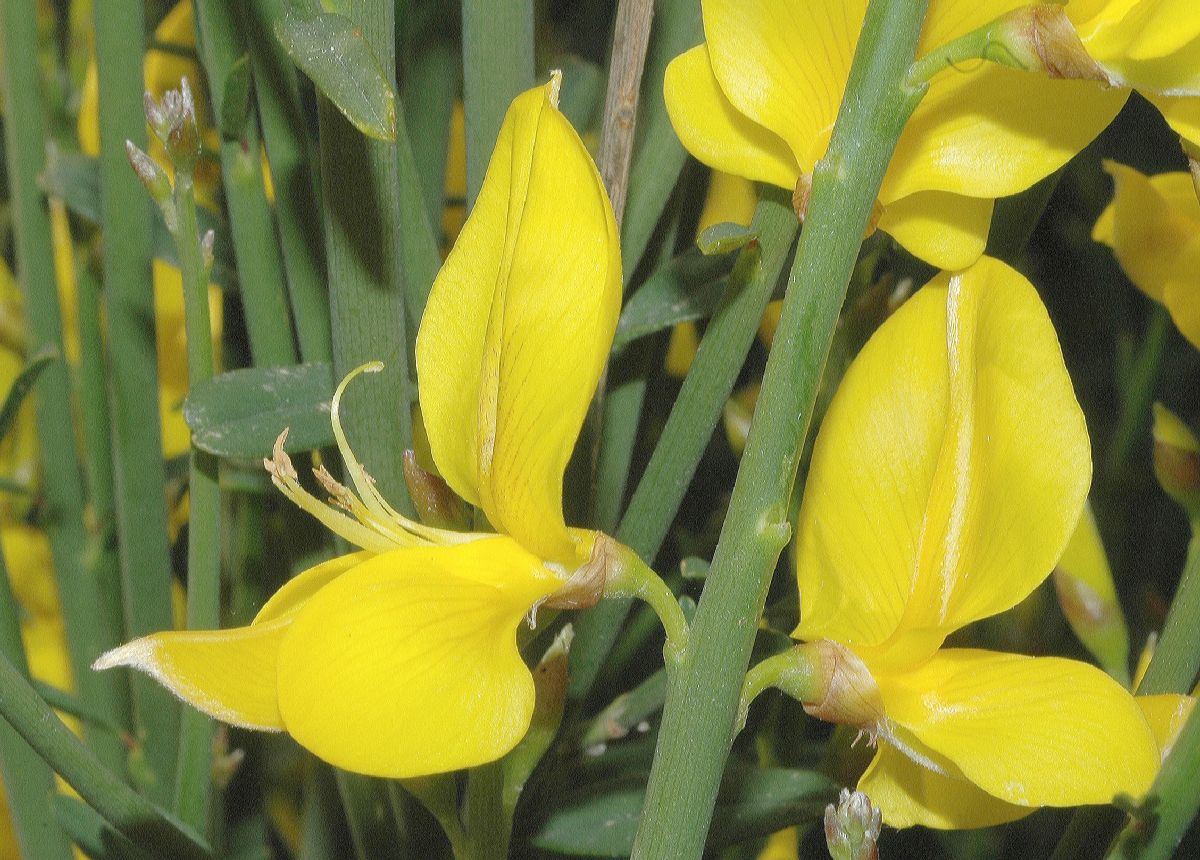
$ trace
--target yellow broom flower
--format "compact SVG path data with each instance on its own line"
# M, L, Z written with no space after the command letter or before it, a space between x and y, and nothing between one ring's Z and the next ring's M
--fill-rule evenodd
M1139 796L1150 787L1158 767L1158 747L1137 704L1126 690L1098 669L1077 661L941 646L953 631L1016 605L1049 575L1076 527L1091 477L1090 443L1052 325L1031 284L1006 265L986 257L962 274L941 277L917 293L881 326L851 366L831 405L816 442L798 526L796 557L801 621L793 634L823 674L819 697L805 708L821 718L858 726L877 744L876 755L859 782L891 826L977 827L1015 819L1038 807L1107 803L1122 794Z
M1200 208L1191 176L1185 172L1169 173L1148 177L1133 168L1110 161L1104 167L1114 179L1114 198L1095 223L1091 238L1111 247L1122 269L1137 288L1166 307L1179 330L1195 346L1200 349Z
M1064 164L1112 120L1126 98L1125 92L1104 90L1091 82L1058 80L980 61L971 67L948 68L937 74L902 134L879 193L878 226L917 256L943 269L964 269L983 253L995 198L1018 193ZM795 191L800 211L815 164L824 155L844 90L868 0L703 0L705 43L676 58L666 71L665 96L672 124L687 150L708 166ZM1026 4L1021 0L932 0L920 39L918 57Z
M549 84L520 95L509 109L474 208L432 289L416 343L421 409L433 459L452 489L480 509L500 534L447 532L411 521L389 507L350 452L337 417L344 380L334 400L333 425L355 493L320 469L318 477L344 514L303 491L280 442L268 466L277 487L362 551L318 565L294 578L271 598L250 626L238 629L154 634L101 657L96 668L126 665L148 672L190 704L226 722L257 729L285 730L318 756L344 769L390 777L410 777L477 765L501 757L525 734L534 704L534 683L516 645L516 627L546 601L567 607L599 599L611 542L591 532L566 527L562 511L563 474L610 348L619 310L621 281L617 226L602 182L581 140L557 108L558 75Z

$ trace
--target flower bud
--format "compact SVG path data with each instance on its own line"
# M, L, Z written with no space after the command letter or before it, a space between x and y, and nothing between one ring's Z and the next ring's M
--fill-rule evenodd
M563 716L568 678L568 663L570 645L573 639L573 628L569 624L564 626L533 671L534 686L536 692L534 710L528 731L522 740L503 760L505 801L515 803L529 776L548 750L556 737Z
M829 804L825 809L824 826L828 849L833 860L877 860L879 854L877 845L882 823L881 811L871 803L870 799L863 793L842 788L837 805Z
M139 148L132 141L126 140L126 150L128 159L135 173L161 210L168 230L173 234L179 225L172 194L172 187L169 179L165 172L149 155Z
M1200 515L1200 442L1188 426L1178 417L1157 402L1153 408L1153 459L1155 473L1163 490L1182 506L1193 520Z
M156 103L151 94L147 92L144 99L146 117L151 128L162 143L170 160L177 170L191 172L201 152L201 140L197 122L194 99L186 76L181 78L179 90L167 91L160 102Z
M794 691L788 689L786 673L775 683L777 687L800 701L806 713L824 721L849 725L874 733L882 725L885 714L878 686L864 662L849 648L831 640L821 640L801 645L794 649L802 664L814 664L818 674L817 679L810 679L799 673L796 677L802 688Z

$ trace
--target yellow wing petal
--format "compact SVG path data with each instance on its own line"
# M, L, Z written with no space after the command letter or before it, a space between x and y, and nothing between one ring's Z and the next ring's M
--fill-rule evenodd
M861 650L887 644L889 660L901 663L926 657L950 630L1014 605L1050 573L1078 519L1090 477L1090 453L1083 418L1071 388L1052 326L1031 284L999 261L984 258L945 290L946 277L919 292L878 330L849 369L823 423L815 447L798 526L797 567L802 617L795 634L800 639L833 638L878 661L882 655Z
M1173 130L1191 145L1200 147L1200 97L1171 97L1148 95L1147 97L1158 109Z
M876 674L887 717L902 738L906 733L955 765L966 779L994 797L1023 806L1067 806L1108 803L1121 794L1138 798L1149 789L1158 771L1159 749L1138 705L1128 692L1100 670L1080 662L1056 658L1038 658L966 649L944 649L919 668L898 675Z
M974 197L996 198L1021 192L1066 163L1112 121L1129 95L1127 90L1101 88L1090 81L1058 80L984 62L976 68L939 73L902 133L879 196L885 204L917 191L942 190Z
M360 551L331 559L318 564L302 572L291 579L278 589L259 611L252 623L258 625L275 620L297 609L322 588L347 571L371 558L374 554L368 551Z
M1033 812L1034 808L1009 803L994 797L960 776L939 773L920 765L885 741L881 741L875 756L859 781L857 789L868 795L874 804L880 808L884 823L892 827L901 828L919 825L939 829L967 829L991 826L1016 820Z
M621 266L616 224L603 184L580 138L553 103L554 82L515 98L506 116L475 207L433 286L415 346L421 407L434 459L442 475L459 495L483 508L493 525L542 557L552 559L571 557L572 547L561 512L563 474L609 351L621 300Z
M1151 178L1130 167L1109 160L1103 165L1114 181L1114 201L1097 222L1092 237L1112 247L1117 260L1134 285L1156 300L1162 301L1165 284L1173 277L1180 255L1200 230L1200 209L1189 175L1180 172Z
M849 74L850 65L866 10L866 0L706 0L702 3L705 33L713 71L722 91L739 112L787 141L802 172L809 173L825 152Z
M562 585L536 559L509 538L495 537L453 547L403 549L380 555L350 571L318 592L301 609L279 652L279 704L289 733L318 756L347 770L389 777L410 777L459 769L498 759L520 740L527 729L534 702L533 680L516 647L516 628L534 604Z
M788 145L779 136L740 113L722 92L713 73L707 46L701 45L677 57L668 65L664 80L664 97L669 116L676 133L684 147L700 161L716 170L793 190L799 178L799 169Z
M178 631L158 633L132 641L101 656L92 668L102 670L123 666L145 672L185 702L218 720L246 728L277 731L283 729L276 686L276 668L280 643L294 616L290 614L265 624L217 631Z
M915 193L899 199L884 207L877 227L888 234L915 256L941 269L953 271L967 268L981 257L986 246L994 205L993 200L932 191Z
M1110 3L1096 18L1080 29L1088 53L1120 81L1145 92L1164 94L1200 94L1200 20L1193 0L1143 0L1137 3Z
M1175 264L1163 289L1163 300L1176 326L1192 345L1200 350L1200 232L1197 232L1176 257Z

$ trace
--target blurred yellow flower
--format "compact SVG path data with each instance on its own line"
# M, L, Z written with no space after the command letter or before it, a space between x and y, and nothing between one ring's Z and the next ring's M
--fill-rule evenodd
M1103 90L1092 82L1055 80L986 62L969 68L948 68L935 76L900 139L879 193L878 226L917 256L943 269L964 269L983 253L995 198L1018 193L1064 164L1108 124L1127 98L1124 92ZM666 71L665 96L671 120L682 143L695 157L712 167L791 190L802 200L817 161L823 157L847 80L851 61L868 0L705 0L702 7L706 42L675 59ZM920 40L918 57L1026 4L1021 0L931 0Z
M1074 531L1091 478L1090 443L1052 325L1032 285L1012 269L987 257L960 275L944 275L918 292L881 326L851 366L829 408L817 439L798 523L796 561L801 607L795 637L805 642L827 674L824 701L805 705L815 716L860 727L878 747L858 786L879 807L889 826L977 827L1015 819L1038 807L1107 803L1120 794L1139 796L1149 788L1158 768L1158 746L1131 695L1097 668L1071 660L941 647L953 631L1016 605L1048 576Z
M557 109L558 75L548 85L525 92L509 108L478 199L432 289L416 343L421 411L433 459L452 490L482 511L501 534L448 532L411 521L387 505L347 446L338 414L344 379L333 405L334 430L357 495L320 469L318 478L347 516L304 492L280 441L268 469L283 492L362 551L318 565L294 578L271 598L250 626L238 629L154 634L102 656L96 668L126 665L148 672L182 698L218 719L251 728L287 731L316 755L350 771L403 778L458 769L500 758L526 733L534 703L534 682L517 648L516 628L547 599L569 602L590 584L597 534L566 527L561 507L565 468L607 357L618 316L622 284L616 223L600 177L577 133Z
M1114 198L1093 227L1092 238L1112 248L1118 262L1132 283L1151 298L1165 306L1181 333L1196 347L1200 349L1200 208L1191 176L1186 173L1169 173L1148 177L1133 168L1110 161L1104 167L1114 179Z

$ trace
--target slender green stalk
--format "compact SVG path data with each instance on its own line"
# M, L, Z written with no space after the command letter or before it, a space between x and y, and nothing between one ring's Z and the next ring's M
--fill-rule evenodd
M286 7L284 0L264 0L260 2L235 4L248 36L249 55L254 73L254 92L274 190L274 202L291 309L302 359L307 362L329 361L332 355L329 302L314 173L316 159L315 144L307 133L308 124L303 112L298 75L271 29Z
M346 813L356 857L360 860L375 860L382 857L395 856L405 856L403 833L398 829L395 817L385 811L390 807L388 784L381 780L336 770L337 788Z
M766 188L752 224L761 239L741 252L721 304L713 316L656 447L617 530L616 538L651 563L668 531L735 384L757 330L758 323L778 281L797 230L797 222L786 192ZM630 607L627 601L605 601L578 620L572 652L571 695L576 701L586 695L611 649Z
M512 820L503 803L504 771L502 762L494 762L471 769L468 777L464 810L466 841L463 852L456 860L502 860L507 857L512 828Z
M220 572L221 516L217 457L193 449L189 474L188 586L187 599L187 625L189 629L217 629L220 625ZM191 171L177 168L173 198L177 219L175 238L179 256L184 297L189 387L194 387L214 376L214 359L208 297L209 266L202 250ZM210 820L214 726L210 717L189 708L182 715L174 806L175 813L193 829L205 833Z
M661 351L651 338L634 344L610 364L610 383L605 397L594 492L593 523L598 530L609 533L616 530L625 498L632 459L648 384L648 377L655 365L661 366ZM620 380L612 384L612 376Z
M1194 709L1163 764L1145 803L1152 804L1147 821L1136 818L1127 824L1107 854L1108 858L1163 860L1173 855L1192 821L1200 810L1200 791L1195 790L1200 776L1200 709Z
M206 858L210 855L202 840L186 826L134 791L109 771L96 757L60 720L7 658L0 658L0 714L51 767L94 809L119 831L156 857L189 858Z
M720 780L733 737L743 678L774 566L790 535L788 508L819 382L868 217L897 140L924 89L905 84L927 3L913 0L871 0L827 154L815 168L806 221L789 281L781 319L728 512L692 628L688 651L671 683L646 796L646 805L633 853L637 858L685 858L701 856Z
M462 35L468 208L472 206L479 190L506 111L513 98L534 85L534 17L532 0L462 0Z
M283 263L271 210L266 198L261 163L261 147L256 110L251 104L245 121L235 137L223 132L220 150L224 190L251 353L256 366L280 366L296 363L297 354L292 336ZM214 118L223 116L226 83L233 65L246 52L235 5L222 0L196 0L195 19L204 68L209 85L209 100Z
M44 114L39 92L35 3L31 0L4 0L0 5L0 54L2 58L5 105L5 147L17 275L23 291L30 353L51 347L62 353L62 328L53 265L54 258L47 204L36 183L45 166ZM94 709L114 719L123 712L118 684L89 671L104 639L97 607L101 604L94 582L87 577L82 564L87 541L79 465L73 429L70 380L65 364L57 362L40 376L35 407L41 458L46 523L68 636L70 664L82 697ZM118 769L124 763L124 751L111 735L89 731L88 740L105 762Z
M1119 419L1105 458L1105 472L1110 479L1116 478L1136 444L1145 438L1146 428L1150 418L1150 408L1155 396L1155 387L1171 327L1170 316L1165 307L1156 304L1153 309L1145 337L1134 359L1126 380Z
M1192 521L1192 535L1183 572L1151 661L1137 690L1138 695L1152 695L1164 693L1185 693L1191 690L1200 667L1200 638L1196 634L1196 623L1200 616L1200 521Z
M441 263L436 234L426 214L422 181L416 163L406 122L406 112L401 108L396 114L397 125L395 146L396 150L397 178L399 182L400 250L405 286L409 344L414 344L416 335L429 293Z
M439 35L432 44L422 45L412 44L408 54L408 64L401 82L401 98L404 110L404 120L418 176L422 183L427 224L439 231L445 203L445 180L449 155L448 148L451 119L461 80L461 57L455 40Z
M0 722L0 765L9 813L21 853L24 857L68 860L72 856L70 843L56 821L48 800L53 791L53 780L50 768L9 725ZM28 679L28 669L20 631L19 607L12 592L5 559L0 553L0 652L21 675Z
M379 484L382 494L404 513L413 514L403 475L402 452L411 446L411 391L405 312L405 281L400 204L400 185L395 144L364 138L325 97L319 97L320 156L324 205L323 210L332 318L334 371L338 379L368 361L382 361L385 370L347 391L342 419L356 455ZM394 85L394 4L386 0L366 0L355 7L356 20Z

